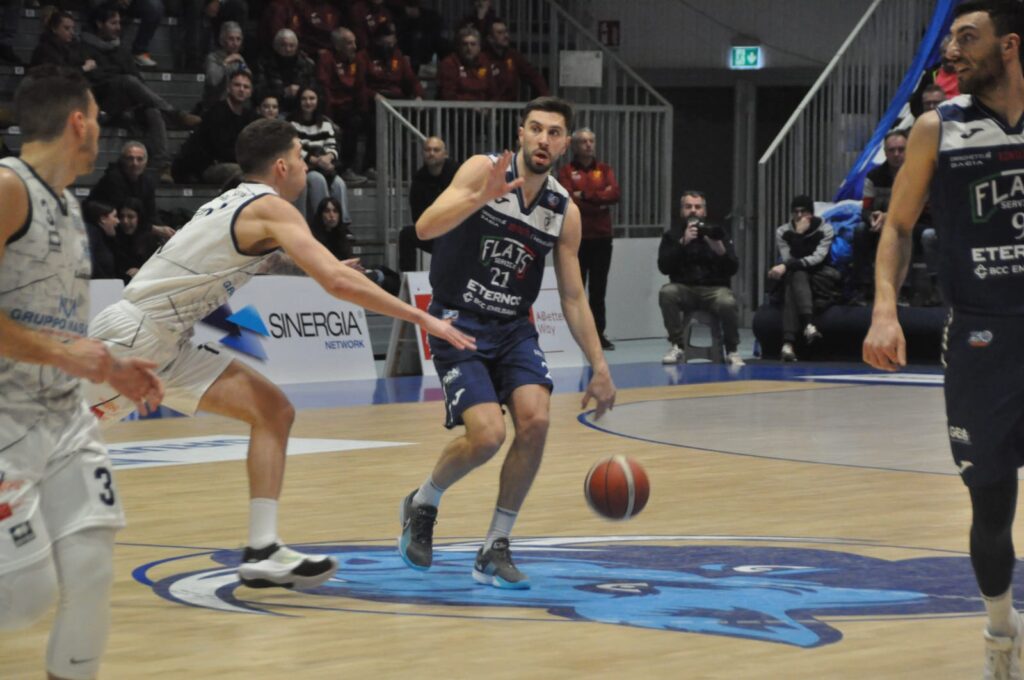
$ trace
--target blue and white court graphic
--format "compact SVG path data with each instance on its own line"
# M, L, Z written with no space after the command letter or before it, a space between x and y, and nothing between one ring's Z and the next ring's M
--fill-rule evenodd
M538 621L593 622L667 631L726 636L810 648L839 642L843 617L944 617L984 612L966 554L821 538L703 536L618 536L614 537L539 538L512 542L518 566L532 578L533 589L525 591L501 590L475 584L470 576L477 543L460 543L437 547L432 570L417 573L403 565L391 541L388 545L356 544L302 546L301 551L335 555L341 566L335 578L303 597L250 600L254 592L241 586L235 573L240 553L233 550L209 551L139 566L133 577L171 602L226 612L303 616L319 611L373 614Z

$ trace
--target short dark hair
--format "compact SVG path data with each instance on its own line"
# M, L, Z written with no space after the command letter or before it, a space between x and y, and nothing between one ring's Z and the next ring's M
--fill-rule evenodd
M976 12L984 12L988 14L993 23L998 37L1011 33L1017 33L1024 41L1024 5L1018 0L967 0L956 7L953 14L954 18Z
M921 92L922 96L929 93L936 92L942 94L943 97L946 98L946 93L942 86L937 83L932 82L925 87Z
M244 77L249 80L250 84L254 84L254 77L252 72L247 69L243 68L237 70L230 74L228 78L229 83L239 76Z
M105 23L115 15L120 16L122 12L115 2L106 2L97 6L90 12L90 19L91 25L95 28L98 24Z
M521 116L521 125L525 123L531 112L536 111L540 111L556 113L563 116L568 133L573 129L574 112L572 104L566 100L558 97L550 96L542 96L532 100L522 109Z
M683 191L681 195L680 200L685 197L689 196L699 198L703 200L706 205L707 201L706 195L704 191L693 189L688 189Z
M904 129L896 129L888 132L883 139L883 148L890 138L895 137L902 137L905 141L908 140L908 132Z
M243 173L250 174L263 172L276 160L288 152L293 147L293 140L299 136L296 130L288 121L265 119L259 119L246 126L239 135L235 145L236 159Z
M76 111L87 112L92 98L88 82L80 70L50 64L32 68L21 82L15 93L15 104L16 118L20 126L23 142L51 141L63 134L70 114Z

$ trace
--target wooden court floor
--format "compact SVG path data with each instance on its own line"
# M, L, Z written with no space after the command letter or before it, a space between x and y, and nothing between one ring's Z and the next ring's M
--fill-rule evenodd
M555 394L546 459L512 537L516 558L535 584L520 600L472 583L467 565L490 520L500 462L496 459L446 492L436 529L439 566L424 575L394 568L398 501L423 480L449 435L441 426L439 402L299 411L292 437L404 442L408 445L291 456L281 506L280 534L290 544L333 546L346 554L329 594L233 588L220 551L240 548L245 538L247 502L243 461L116 470L130 526L118 535L112 630L101 677L113 679L162 678L274 679L288 677L349 678L980 678L983 620L965 552L969 517L967 496L956 475L872 466L856 431L844 434L847 459L830 464L787 459L787 450L806 446L821 424L808 422L794 406L791 420L774 425L749 417L750 404L808 403L846 393L851 412L891 388L771 381L736 382L622 390L618 404L642 412L672 405L647 438L628 438L579 423L579 395ZM594 461L621 452L641 460L652 481L651 501L642 514L627 523L601 520L586 507L581 492L583 476ZM879 448L878 432L893 451L948 460L948 450L919 451L920 428L942 426L942 417L907 397L904 408L879 417L870 446ZM245 428L226 419L205 417L122 423L108 433L112 442L245 434ZM0 637L0 678L41 678L48 619L24 632ZM684 444L709 427L729 435L730 454ZM686 415L715 398L717 418Z

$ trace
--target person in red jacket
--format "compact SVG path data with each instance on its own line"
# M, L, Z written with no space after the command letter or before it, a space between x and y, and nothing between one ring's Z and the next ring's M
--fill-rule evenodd
M310 56L315 58L319 50L326 50L331 48L331 32L344 23L345 18L332 0L305 0L297 6L298 29L297 33L300 43L300 47Z
M438 72L439 99L454 101L495 101L498 95L497 84L489 60L481 54L481 41L480 34L474 27L464 27L458 33L456 44L456 52L449 55L440 62Z
M360 51L357 56L360 68L364 69L366 81L365 95L369 121L366 154L366 163L368 167L365 173L370 179L375 179L376 119L373 99L380 97L395 99L422 99L424 95L422 86L412 69L410 61L397 46L397 36L394 24L388 23L377 27L369 49Z
M374 35L380 27L393 23L395 18L393 12L383 0L357 0L351 4L349 26L356 35L359 49L369 49L372 40Z
M573 161L559 169L558 180L569 192L581 212L582 236L578 255L583 282L588 288L590 305L603 350L615 350L614 344L605 337L606 317L605 298L611 261L613 233L610 206L619 202L621 192L613 170L608 164L596 160L596 135L590 128L583 127L576 130L572 136Z
M497 82L497 100L509 102L528 100L535 97L548 96L550 92L544 77L518 50L510 46L511 40L507 22L503 19L497 18L491 23L484 52L492 64L492 71ZM529 84L533 91L531 96L527 97L520 96L520 82Z
M339 166L342 172L341 177L347 186L357 186L366 182L367 178L357 173L354 168L358 137L368 135L369 125L367 112L366 79L366 67L357 57L357 41L353 31L340 26L331 33L332 49L320 51L317 66L317 80L325 89L328 116L341 127Z

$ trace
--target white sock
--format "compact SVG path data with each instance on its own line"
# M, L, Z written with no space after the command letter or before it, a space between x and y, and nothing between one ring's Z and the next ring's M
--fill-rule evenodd
M429 476L413 497L413 505L425 505L438 507L443 493L445 489L441 488L434 483L432 476Z
M483 549L485 552L489 550L495 540L499 538L508 538L510 534L517 517L518 513L496 506L490 527L484 543Z
M992 598L985 596L983 598L989 621L987 628L991 635L1012 637L1018 633L1018 626L1015 620L1016 613L1013 607L1012 594L1012 587L1003 594Z
M256 549L264 548L278 541L277 532L277 512L278 500L266 498L252 498L250 502L249 547Z

